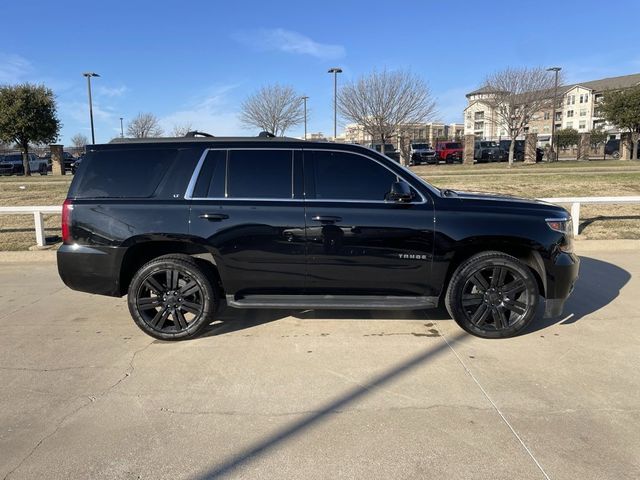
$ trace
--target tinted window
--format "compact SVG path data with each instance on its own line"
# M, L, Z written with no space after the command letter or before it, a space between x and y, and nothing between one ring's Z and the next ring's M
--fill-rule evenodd
M291 150L229 150L227 176L227 197L232 198L292 198L292 173L293 155Z
M174 162L178 151L174 149L131 149L129 150L116 150L96 152L88 155L81 180L75 189L76 195L81 198L92 197L130 197L139 198L152 196L164 175Z
M225 196L225 183L227 150L213 150L209 151L202 166L193 194L193 198L220 198Z
M313 161L312 165L313 175L315 182L315 198L320 199L373 200L380 201L384 200L393 182L397 181L396 175L378 163L363 156L342 152L327 152L315 151L311 153Z
M457 149L462 148L460 143L447 143L446 146L446 148L451 149Z

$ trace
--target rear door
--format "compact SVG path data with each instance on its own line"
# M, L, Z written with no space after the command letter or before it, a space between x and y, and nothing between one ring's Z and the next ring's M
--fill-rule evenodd
M293 149L271 149L232 148L208 150L201 165L197 181L191 186L193 190L190 214L190 234L200 238L213 253L227 294L295 294L304 292L306 272L305 256L304 207L302 195L302 167L301 151Z
M411 203L401 204L384 200L392 184L400 177L381 162L361 154L336 150L304 150L304 159L306 206L306 229L308 257L308 293L313 294L362 295L376 294L429 296L437 294L430 285L434 224L433 203L414 189L415 198Z

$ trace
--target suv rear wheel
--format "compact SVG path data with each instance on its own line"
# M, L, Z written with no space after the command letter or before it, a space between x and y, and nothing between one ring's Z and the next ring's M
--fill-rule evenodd
M504 338L514 336L524 329L535 316L539 299L538 287L534 275L528 267L514 257L500 252L489 251L472 256L458 267L451 278L445 297L445 305L450 315L463 329L472 334L484 338Z
M128 292L128 304L131 315L138 326L148 335L163 340L181 340L195 337L212 321L218 299L216 292L202 267L189 255L165 255L150 261L137 271L132 280Z

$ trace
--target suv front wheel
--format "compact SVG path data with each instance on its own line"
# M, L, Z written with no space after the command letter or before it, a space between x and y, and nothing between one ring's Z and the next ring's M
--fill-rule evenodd
M504 338L514 336L523 330L532 320L536 314L539 298L537 282L532 271L515 257L500 252L488 251L473 256L462 263L453 274L446 292L445 305L450 315L463 329L472 334L484 338Z
M150 261L137 271L130 284L128 292L128 304L131 315L139 328L152 337L164 340L181 340L195 337L212 321L218 299L216 293L202 267L189 255L165 255Z

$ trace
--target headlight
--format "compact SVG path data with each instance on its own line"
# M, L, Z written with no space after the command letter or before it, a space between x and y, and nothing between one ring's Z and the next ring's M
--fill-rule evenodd
M559 247L563 252L569 253L573 253L573 225L572 218L569 216L565 218L547 218L546 222L549 228L554 231L564 234L564 238Z

